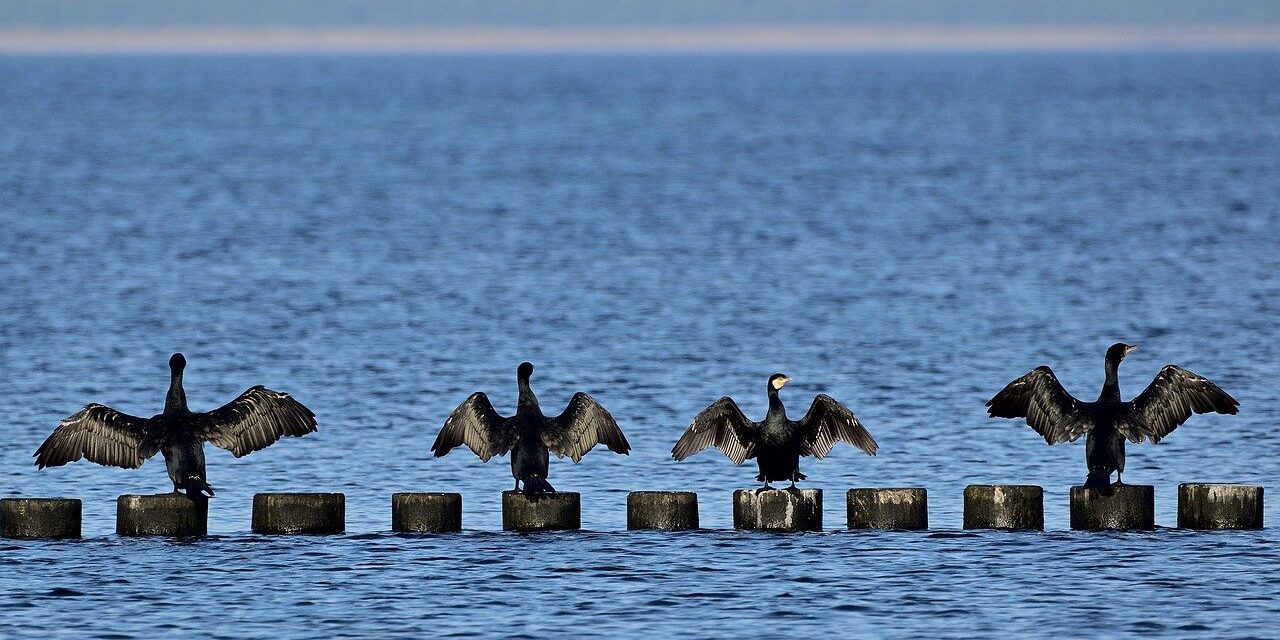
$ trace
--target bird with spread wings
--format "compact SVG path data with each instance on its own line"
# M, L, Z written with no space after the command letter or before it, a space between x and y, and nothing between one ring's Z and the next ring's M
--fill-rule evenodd
M432 446L433 455L440 458L458 446L465 445L484 461L511 453L511 468L516 490L520 490L522 482L526 493L542 493L555 491L547 480L549 468L549 451L560 457L568 457L576 463L598 444L603 444L611 451L625 455L630 452L630 445L612 415L587 393L574 393L565 411L555 417L544 416L529 383L534 366L526 361L516 369L519 394L516 414L508 417L500 416L483 392L473 393L450 414Z
M767 389L769 408L764 420L758 422L750 420L730 397L723 397L697 415L672 450L672 458L679 462L714 445L738 466L749 459L756 459L760 473L755 477L770 489L770 481L790 481L793 488L795 482L807 477L799 472L799 457L825 458L839 441L851 444L869 455L876 455L878 444L856 416L845 406L826 394L817 395L804 416L798 421L788 419L778 393L791 379L782 374L775 374L769 378Z
M1157 444L1193 415L1206 413L1237 414L1239 402L1212 381L1176 365L1165 365L1144 391L1130 401L1122 401L1118 380L1118 365L1137 346L1118 343L1109 348L1104 359L1105 381L1097 402L1081 401L1068 393L1048 366L1040 366L1009 383L986 403L990 417L1022 418L1050 444L1072 442L1086 434L1086 461L1089 471L1085 487L1104 487L1109 485L1111 472L1116 473L1116 484L1120 484L1125 465L1125 442L1140 443L1148 440Z
M184 357L179 353L170 358L171 382L163 412L150 418L133 416L101 404L90 404L61 422L34 453L37 468L53 467L84 459L103 465L132 469L137 468L158 452L162 453L175 491L185 490L188 495L211 497L214 492L207 480L203 447L206 441L229 451L238 458L271 445L284 436L302 436L318 430L314 413L289 395L257 385L250 388L229 403L209 412L193 412L188 409L183 385Z

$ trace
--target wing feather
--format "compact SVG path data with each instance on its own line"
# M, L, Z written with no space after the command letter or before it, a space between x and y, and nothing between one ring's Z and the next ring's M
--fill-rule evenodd
M465 444L484 462L495 456L505 455L515 443L516 433L510 420L499 415L483 392L476 392L471 395L450 414L432 446L435 457L442 457L455 447Z
M681 461L712 446L717 448L736 464L740 464L754 456L754 439L760 430L758 424L748 419L732 399L726 396L713 403L695 417L691 424L677 442L672 451L673 460Z
M869 455L875 455L878 449L878 444L853 413L845 406L827 394L818 394L805 415L799 422L804 436L802 443L801 455L810 455L820 459L828 455L838 441L842 441L851 444Z
M248 389L235 399L219 408L208 412L193 415L194 431L196 436L230 452L238 458L271 445L284 436L300 437L318 430L314 413L288 394L257 385Z
M102 404L89 404L80 411L63 420L53 432L40 446L34 454L38 468L59 466L84 458L97 464L127 468L138 468L159 450L152 432L152 420L125 414Z
M545 446L559 457L569 456L576 463L597 444L603 444L611 451L625 455L629 454L630 445L611 414L588 394L580 392L574 394L564 412L550 421L550 428L544 429L541 435Z
M1214 412L1224 414L1237 414L1239 405L1238 401L1211 381L1190 371L1174 365L1167 365L1159 372L1150 385L1130 402L1129 412L1117 422L1117 427L1132 430L1151 439L1156 444L1195 414Z
M1021 417L1050 444L1074 441L1088 431L1090 423L1081 409L1085 405L1065 390L1049 367L1041 366L1013 381L986 403L990 417L1017 418Z

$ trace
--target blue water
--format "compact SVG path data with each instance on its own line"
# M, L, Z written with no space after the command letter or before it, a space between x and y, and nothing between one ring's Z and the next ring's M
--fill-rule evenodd
M1025 424L987 419L982 404L1009 379L1048 363L1071 392L1091 400L1101 384L1103 351L1114 340L1142 344L1120 369L1124 395L1136 395L1165 363L1176 362L1216 381L1242 402L1239 416L1197 416L1158 446L1131 446L1125 481L1157 486L1157 524L1173 527L1179 481L1275 482L1280 413L1280 54L688 57L0 58L0 495L84 498L84 541L0 543L0 636L82 637L597 636L800 636L824 633L897 637L1169 635L1191 638L1273 636L1280 613L1277 532L1081 534L1067 530L1067 489L1084 478L1083 443L1049 447ZM210 538L193 542L120 539L113 534L115 496L170 488L158 459L133 472L80 463L37 472L29 456L60 419L92 401L144 416L161 410L170 352L188 355L187 390L193 409L211 409L258 382L293 394L319 414L320 432L238 459L210 447ZM795 379L782 396L797 416L818 391L846 401L882 444L875 459L842 445L827 460L803 462L809 486L826 490L826 534L776 536L732 532L728 497L757 473L710 451L676 465L668 451L694 414L721 395L733 395L751 417L765 412L764 380L778 370ZM516 363L535 361L534 389L552 414L578 389L592 394L614 413L635 448L628 458L597 450L577 465L553 460L552 483L582 493L584 533L502 534L498 493L511 483L505 459L484 465L464 449L436 461L427 450L447 413L472 391L486 390L501 412L514 408ZM349 535L335 538L266 538L248 533L252 494L290 489L346 492ZM1023 534L960 532L962 487L977 481L1044 485L1047 532ZM853 486L928 486L931 532L843 532L843 490ZM389 494L407 489L463 492L466 534L405 538L389 534ZM625 493L636 489L698 490L704 531L679 534L626 533Z

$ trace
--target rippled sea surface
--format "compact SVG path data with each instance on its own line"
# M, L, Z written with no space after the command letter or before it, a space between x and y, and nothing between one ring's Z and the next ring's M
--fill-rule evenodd
M134 637L551 636L811 636L819 634L901 637L1165 635L1191 638L1273 636L1280 620L1277 529L1232 534L1176 531L1176 484L1190 480L1275 484L1280 413L1280 54L727 56L723 57L176 57L0 58L0 495L82 497L85 540L0 543L0 636ZM317 412L321 430L240 459L209 447L210 538L196 541L134 540L114 536L114 497L170 488L159 458L132 472L81 463L37 472L30 455L61 418L94 401L142 416L160 412L172 351L188 355L187 391L194 410L214 408L254 383L290 392ZM1068 530L1067 489L1084 478L1083 443L1049 447L1025 424L985 418L983 403L1006 382L1043 363L1079 398L1096 397L1105 347L1119 340L1143 345L1120 369L1123 394L1134 395L1169 361L1214 379L1242 402L1239 416L1197 416L1159 445L1130 446L1126 482L1156 485L1157 532L1100 534ZM797 416L819 391L847 402L882 444L874 459L843 445L824 461L804 461L807 485L826 490L826 533L770 536L731 531L730 494L756 475L712 450L676 465L668 451L695 413L725 394L755 418L765 411L764 379L777 370L795 379L782 396ZM431 460L428 449L447 413L472 391L485 390L503 413L514 408L516 363L535 361L534 386L549 414L587 390L615 414L635 449L628 458L597 450L577 465L553 460L551 482L582 494L584 532L534 535L502 534L498 493L512 484L505 458L484 464L465 450ZM330 538L259 537L248 532L254 492L345 491L348 535ZM961 532L962 487L987 482L1044 485L1045 533ZM857 486L928 486L930 532L844 532L843 490ZM467 533L436 538L391 535L389 494L407 489L463 492ZM638 489L698 490L704 531L677 534L626 533L625 494Z

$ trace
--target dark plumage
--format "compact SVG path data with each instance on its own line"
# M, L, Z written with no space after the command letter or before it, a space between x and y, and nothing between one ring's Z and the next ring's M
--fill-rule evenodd
M185 358L179 353L170 358L171 382L162 413L150 418L132 416L100 404L91 404L61 422L34 454L38 468L58 466L84 458L99 464L133 469L140 466L158 451L162 453L175 491L184 490L191 496L215 493L207 482L203 444L209 442L240 457L270 445L283 436L300 436L316 431L316 420L312 412L287 394L270 390L260 385L251 387L230 403L212 411L197 414L188 409L182 380Z
M1116 484L1120 484L1125 464L1125 439L1137 444L1146 440L1157 443L1193 415L1210 412L1237 414L1239 402L1209 380L1175 365L1166 365L1145 390L1131 401L1122 402L1118 382L1118 366L1125 356L1137 347L1118 342L1107 350L1105 361L1105 381L1097 402L1084 402L1076 399L1063 388L1049 367L1041 366L1013 381L986 403L991 417L1022 418L1051 444L1074 441L1086 433L1087 487L1106 487L1113 471L1117 474Z
M431 449L436 457L442 457L455 447L465 444L483 461L511 452L511 467L517 491L523 482L525 493L554 492L548 481L549 451L560 457L568 456L576 463L598 443L619 454L628 455L630 446L611 414L586 393L574 393L565 411L556 417L545 417L529 384L534 365L525 361L517 369L519 395L516 415L509 417L499 415L483 392L474 393L455 409L447 419Z
M768 489L770 481L789 481L793 484L807 477L799 472L799 458L804 455L823 459L838 441L844 441L873 456L879 446L850 410L828 395L817 394L805 416L798 421L788 419L778 391L791 379L782 374L775 374L769 378L767 390L769 401L768 411L763 421L755 422L748 419L730 397L723 397L699 414L674 446L671 456L679 462L714 445L736 464L755 458L761 473L755 477Z

